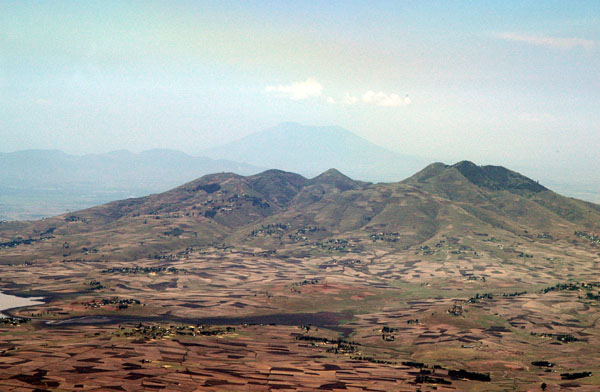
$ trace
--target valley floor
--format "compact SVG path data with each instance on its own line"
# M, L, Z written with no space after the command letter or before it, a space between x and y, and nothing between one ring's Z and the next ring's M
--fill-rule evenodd
M4 265L0 285L11 293L46 297L46 304L9 311L12 317L0 322L0 389L15 391L40 390L222 390L226 391L309 390L403 391L424 390L541 390L542 382L550 389L597 390L600 383L599 266L595 247L585 243L565 251L567 241L542 239L529 242L513 238L497 238L494 243L475 236L459 243L434 238L429 245L406 250L378 242L363 245L360 251L343 251L285 244L275 253L257 247L189 248L160 259L149 258L109 263L97 260L47 259L24 264ZM506 258L494 253L518 245L519 251Z

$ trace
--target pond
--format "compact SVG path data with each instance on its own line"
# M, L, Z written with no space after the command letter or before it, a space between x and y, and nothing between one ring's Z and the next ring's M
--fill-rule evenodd
M9 295L1 292L0 293L0 317L6 317L1 312L10 309L19 307L30 306L34 305L43 304L44 303L40 300L44 299L40 297L34 298L26 298Z

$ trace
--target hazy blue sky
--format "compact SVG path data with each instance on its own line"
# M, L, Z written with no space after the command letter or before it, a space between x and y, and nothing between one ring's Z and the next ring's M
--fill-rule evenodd
M450 162L462 159L517 166L530 162L543 166L600 167L600 1L313 1L214 1L3 1L0 5L0 152L32 148L57 148L73 153L100 152L123 148L137 151L157 147L175 148L192 153L289 120L316 125L340 125L369 140L393 150Z

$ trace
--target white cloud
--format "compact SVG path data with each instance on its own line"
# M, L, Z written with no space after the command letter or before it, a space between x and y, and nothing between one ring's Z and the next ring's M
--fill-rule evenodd
M338 103L351 106L360 103L384 107L396 107L405 106L411 104L411 99L407 96L401 96L395 93L388 94L381 91L377 92L370 90L361 96L351 94L347 92L340 98L335 98L329 95L323 98L324 102L331 105ZM271 93L277 96L287 98L294 100L302 100L320 97L323 95L323 87L315 78L309 78L301 82L295 82L288 85L276 85L268 86L264 89L267 93Z
M596 45L596 41L579 38L567 38L543 36L536 35L522 34L511 32L502 32L493 34L498 38L508 41L525 43L537 46L541 46L554 49L569 50L577 47L581 47L587 50L591 49Z
M341 100L343 104L348 105L352 105L356 104L359 100L359 98L355 96L350 95L349 93L345 93L344 97Z
M412 102L408 95L402 97L399 95L394 93L390 94L387 94L383 92L376 92L369 90L362 96L362 100L364 103L378 105L376 106L390 107L394 107L407 106Z
M552 123L556 121L556 117L550 113L530 113L524 112L519 115L519 120L523 122L531 123L542 124Z
M268 86L265 89L266 92L273 93L294 100L302 100L321 96L323 88L321 84L313 78L308 78L307 80L300 82L296 82L288 85Z

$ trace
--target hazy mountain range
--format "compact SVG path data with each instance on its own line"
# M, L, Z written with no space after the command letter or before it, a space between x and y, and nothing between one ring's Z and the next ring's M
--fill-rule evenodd
M313 177L333 166L353 178L371 182L393 182L403 180L427 165L430 161L419 157L399 154L373 144L340 127L314 127L291 123L283 123L276 127L259 132L219 147L198 151L199 156L192 156L179 151L160 149L145 151L138 154L123 150L100 154L72 155L56 150L31 150L0 154L0 220L37 219L121 199L161 192L209 173L232 172L242 175L256 174L267 169L277 169L295 172L307 177ZM594 191L596 185L593 181L569 184L562 180L551 181L554 174L532 169L533 173L558 192L592 201L598 201L598 193Z
M248 175L262 169L246 164L224 160L216 160L204 157L195 157L175 150L155 149L137 154L124 150L100 154L92 154L80 156L72 155L56 150L30 150L11 153L0 153L0 181L5 187L14 188L47 189L65 190L74 187L92 188L101 187L107 191L118 190L137 192L165 190L203 174L222 171L229 171Z
M88 207L118 199L140 196L163 191L208 173L225 171L246 174L256 173L262 169L246 164L202 157L194 157L175 150L151 150L136 154L126 151L118 151L101 154L93 154L80 156L72 155L56 150L29 150L10 153L0 153L0 219L8 220L17 219L34 219Z
M391 182L405 179L431 162L421 157L399 154L376 145L340 127L320 127L306 126L295 123L284 123L274 127L245 137L239 140L214 148L201 151L200 154L213 158L242 161L257 166L292 171L308 177L313 177L330 168L335 168L353 178L374 182Z

